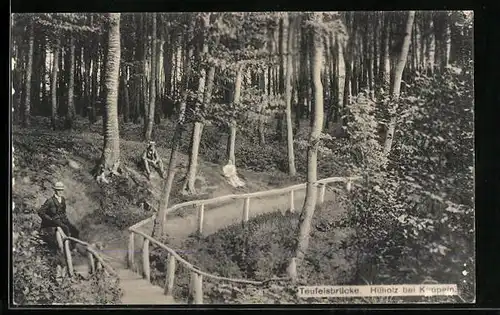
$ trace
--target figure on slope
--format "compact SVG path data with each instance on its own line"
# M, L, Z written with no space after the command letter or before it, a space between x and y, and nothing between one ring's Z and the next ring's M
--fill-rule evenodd
M164 172L165 174L163 163L157 152L156 148L155 147L155 142L151 141L150 140L147 147L142 156L142 158L148 179L151 179L151 175L150 164L156 169L162 178L164 178Z
M56 228L60 227L64 232L68 236L79 238L79 231L69 220L66 213L66 202L63 196L64 186L63 182L57 182L53 187L54 191L54 195L43 204L38 213L42 220L41 225L41 232L42 238L50 245L55 245L57 249L56 236ZM74 243L70 242L72 248L74 249Z
M232 160L229 160L227 165L224 166L223 169L224 176L226 177L231 185L236 188L244 187L245 183L238 177L235 165L233 164Z

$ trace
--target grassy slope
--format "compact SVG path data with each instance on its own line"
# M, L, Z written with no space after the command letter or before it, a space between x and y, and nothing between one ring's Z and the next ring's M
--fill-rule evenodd
M16 157L16 185L13 191L13 197L17 204L24 203L27 210L26 224L38 228L39 219L35 212L52 193L51 186L54 181L59 180L63 181L66 187L65 193L68 206L68 217L82 230L82 239L92 242L101 241L109 248L124 248L125 228L152 214L138 208L137 203L144 199L156 206L159 200L161 190L159 177L155 176L149 185L138 165L139 160L145 146L140 137L142 126L124 123L121 129L121 161L139 180L141 185L148 185L147 189L140 186L132 179L121 179L105 186L99 184L93 179L91 172L100 156L103 138L100 133L102 125L96 122L90 129L86 121L77 121L75 131L50 131L48 119L42 118L35 118L30 129L13 128L13 141ZM203 161L203 149L199 163L199 172L208 186L213 186L211 197L247 191L261 191L276 186L285 186L296 181L278 173L261 173L239 170L247 182L247 187L240 189L233 188L225 181L221 171L222 165ZM186 133L179 157L177 175L171 199L171 205L187 199L179 192L188 162L187 148L190 134ZM170 143L173 128L167 120L163 125L158 126L154 136L160 154L167 166L170 153ZM224 152L220 141L211 149Z

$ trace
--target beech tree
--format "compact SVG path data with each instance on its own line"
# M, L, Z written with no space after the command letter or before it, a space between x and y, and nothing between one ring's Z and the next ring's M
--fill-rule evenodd
M307 152L307 181L305 202L301 213L299 227L299 233L297 237L295 252L296 263L300 264L303 259L309 243L311 223L316 205L317 197L317 189L316 185L317 177L317 158L319 142L323 124L323 88L321 78L322 67L324 62L322 36L322 29L317 25L322 23L322 13L311 13L309 19L312 38L312 50L311 69L313 81L314 99L314 114L311 118L311 130L309 138L309 146ZM297 274L294 270L290 265L291 273Z
M108 50L106 64L105 91L106 103L105 107L106 113L105 117L104 142L103 152L99 164L97 175L106 181L106 176L110 174L118 174L120 163L120 147L119 136L118 113L118 93L119 75L121 51L120 34L120 13L109 13Z
M393 82L391 94L391 108L390 109L391 115L384 145L384 155L388 157L392 147L395 130L396 126L397 118L396 114L398 106L398 102L400 94L401 82L403 73L407 60L411 38L411 34L416 11L409 11L405 27L405 31L401 47L393 74Z

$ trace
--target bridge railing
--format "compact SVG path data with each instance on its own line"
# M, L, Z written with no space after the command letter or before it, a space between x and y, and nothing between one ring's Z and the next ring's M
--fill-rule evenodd
M72 277L74 274L74 267L73 262L72 253L70 249L70 241L78 244L84 246L85 250L87 254L87 258L89 267L89 273L93 273L97 270L104 268L104 272L109 274L116 275L115 270L107 263L104 260L93 245L83 241L66 235L61 227L56 227L56 238L59 249L63 254L65 259L66 264L68 273L68 276Z
M143 275L143 277L149 281L151 276L150 261L150 245L154 245L160 247L168 252L168 258L166 264L166 277L164 287L164 293L171 296L173 291L176 269L178 264L190 271L190 287L191 297L194 304L203 304L203 277L227 282L260 285L272 281L278 281L289 280L289 278L274 278L261 281L257 281L245 279L227 278L205 272L195 267L190 263L184 259L172 248L160 242L139 229L156 219L154 214L153 216L135 224L129 228L128 259L128 264L129 268ZM289 198L289 209L292 213L296 210L295 201L295 192L306 188L308 184L304 183L283 188L251 193L228 195L209 199L189 201L175 205L167 209L164 214L165 215L177 210L189 207L197 207L197 231L201 233L203 230L206 206L233 200L244 200L241 219L242 224L246 222L250 219L250 206L252 198L256 198L274 196L284 194L288 194ZM353 177L333 177L320 180L314 183L319 188L318 193L318 203L320 204L324 202L327 185L338 182L345 182L345 188L349 191L351 189L353 181L361 179L360 175ZM136 247L135 240L137 236L142 240L142 270L138 269L135 263L135 259Z

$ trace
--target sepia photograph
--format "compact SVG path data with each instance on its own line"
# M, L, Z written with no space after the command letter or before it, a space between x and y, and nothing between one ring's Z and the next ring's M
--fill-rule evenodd
M337 11L66 13L14 13L10 15L11 156L10 304L17 307L49 305L115 305L119 307L143 305L299 305L472 303L476 301L474 178L474 11Z

